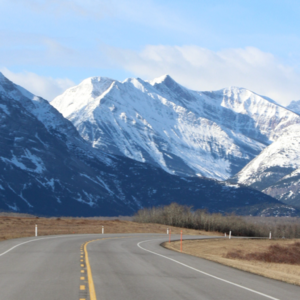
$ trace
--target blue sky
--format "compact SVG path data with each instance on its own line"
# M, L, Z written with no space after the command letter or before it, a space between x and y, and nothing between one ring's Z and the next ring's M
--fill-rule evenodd
M300 1L253 0L193 1L163 0L159 1L115 0L105 1L87 0L0 0L0 71L10 79L37 94L51 100L67 88L90 76L107 76L121 81L129 77L139 77L143 79L151 79L167 73L180 83L190 88L198 90L214 90L229 86L241 86L270 97L284 105L291 101L300 99Z

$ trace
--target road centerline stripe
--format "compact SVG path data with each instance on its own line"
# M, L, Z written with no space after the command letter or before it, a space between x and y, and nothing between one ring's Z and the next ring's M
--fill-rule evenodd
M84 248L85 258L87 273L88 284L89 288L90 300L97 300L94 284L92 276L92 273L89 261L88 255L87 246L91 241L84 243Z
M94 284L93 278L88 255L87 246L89 243L102 240L113 239L118 239L129 238L133 236L127 236L125 237L110 237L98 239L87 241L84 245L85 262L87 273L87 280L89 288L89 290L90 300L97 300ZM84 270L81 270L81 273L84 273ZM83 264L82 266L84 266Z

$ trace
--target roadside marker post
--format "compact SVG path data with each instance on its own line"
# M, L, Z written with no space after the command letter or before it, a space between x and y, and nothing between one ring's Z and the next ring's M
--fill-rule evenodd
M270 230L269 237L270 240L272 238L272 234Z
M229 239L231 239L231 230L229 233Z
M38 228L36 223L35 228L35 235L37 238L38 234Z
M171 230L170 228L169 235L169 244L171 241Z
M225 236L226 238L226 234L225 232Z
M104 234L104 226L102 226L102 234Z
M182 252L182 231L181 229L181 233L180 244L180 252Z
M167 234L169 234L169 229L167 227Z

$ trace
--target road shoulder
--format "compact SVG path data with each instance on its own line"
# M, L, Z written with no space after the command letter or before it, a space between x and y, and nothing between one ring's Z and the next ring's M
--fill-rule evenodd
M240 250L244 252L249 252L257 250L262 251L272 244L279 243L276 241L243 239L234 239L230 240L221 239L205 240L183 240L183 253L202 258L251 273L293 284L300 286L300 270L299 265L295 265L274 263L269 263L257 261L250 261L238 259L230 259L225 257L228 252L234 249ZM174 241L170 243L168 242L163 243L162 246L168 249L180 252L180 241ZM292 240L287 240L282 242L286 244L295 242Z

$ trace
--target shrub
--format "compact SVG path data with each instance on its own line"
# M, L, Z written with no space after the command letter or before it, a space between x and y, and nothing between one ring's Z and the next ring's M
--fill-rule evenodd
M269 246L268 250L264 252L259 252L249 253L244 256L240 250L229 252L226 256L226 258L240 259L249 260L254 260L272 263L279 263L296 264L300 264L300 242L294 242L296 243L286 246L281 246L277 244Z
M180 205L176 203L173 203L167 206L140 209L133 218L134 222L147 223L155 223L200 230L221 232L223 233L231 231L233 235L237 236L258 237L268 237L270 230L272 233L272 237L279 238L300 238L300 223L298 218L282 218L254 217L243 217L234 215L210 214L204 210L199 210L193 211L191 207Z

